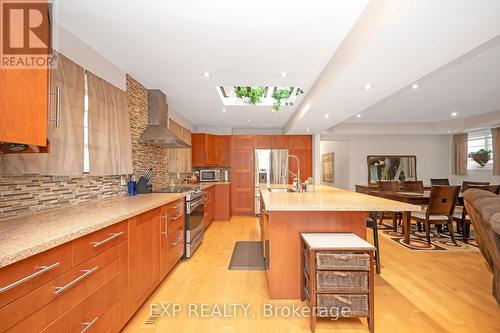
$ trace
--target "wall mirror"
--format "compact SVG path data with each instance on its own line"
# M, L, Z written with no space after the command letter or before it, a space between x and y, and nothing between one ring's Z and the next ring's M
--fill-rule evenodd
M367 157L368 167L368 184L376 184L378 180L397 180L401 181L408 180L417 180L416 163L416 155L371 155Z

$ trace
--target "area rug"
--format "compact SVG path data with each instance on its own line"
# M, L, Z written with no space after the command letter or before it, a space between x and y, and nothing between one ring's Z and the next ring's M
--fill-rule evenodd
M237 241L234 248L228 268L231 270L265 270L265 262L262 251L262 243L259 241Z
M420 232L419 232L416 225L411 223L410 244L406 244L404 241L404 237L402 234L402 227L398 225L397 232L394 232L392 222L387 221L383 221L382 225L379 225L379 235L389 239L410 250L421 251L479 251L478 245L474 238L474 231L471 229L467 245L462 240L462 235L455 232L455 238L457 242L456 247L452 241L449 232L443 231L438 235L435 225L431 227L431 242L430 246L427 242L424 229ZM457 227L455 223L453 227Z

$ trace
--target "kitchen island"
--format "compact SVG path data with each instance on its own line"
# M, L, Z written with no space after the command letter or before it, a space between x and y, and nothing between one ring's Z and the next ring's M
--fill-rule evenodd
M260 185L261 199L261 235L263 250L266 261L266 272L269 285L269 297L275 299L297 299L301 297L300 286L300 232L348 232L353 233L366 240L366 218L369 211L420 211L422 207L395 201L379 198L349 191L333 187L317 185L314 192L299 193L292 191L290 186L282 185Z

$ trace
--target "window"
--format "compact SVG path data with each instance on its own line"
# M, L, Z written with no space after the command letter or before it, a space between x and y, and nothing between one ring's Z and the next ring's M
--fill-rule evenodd
M83 154L84 152L83 161L84 161L83 170L84 173L90 173L89 142L89 126L88 128L89 123L88 102L88 88L87 73L85 70L84 79L84 110L83 117L84 115L83 130L84 145Z
M467 169L470 170L492 170L493 160L492 135L490 129L484 129L468 133L468 156L469 154ZM490 152L489 159L486 163L486 158L479 162L475 161L471 154L481 150L485 150ZM479 156L474 157L479 161ZM481 165L482 162L484 166Z

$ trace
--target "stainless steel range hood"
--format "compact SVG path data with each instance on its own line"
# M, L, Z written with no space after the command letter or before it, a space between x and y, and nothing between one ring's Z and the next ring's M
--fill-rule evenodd
M161 90L148 90L148 113L149 115L148 124L139 141L142 143L164 147L169 148L191 148L191 146L178 137L166 127L168 115L168 110L166 102L166 96Z

